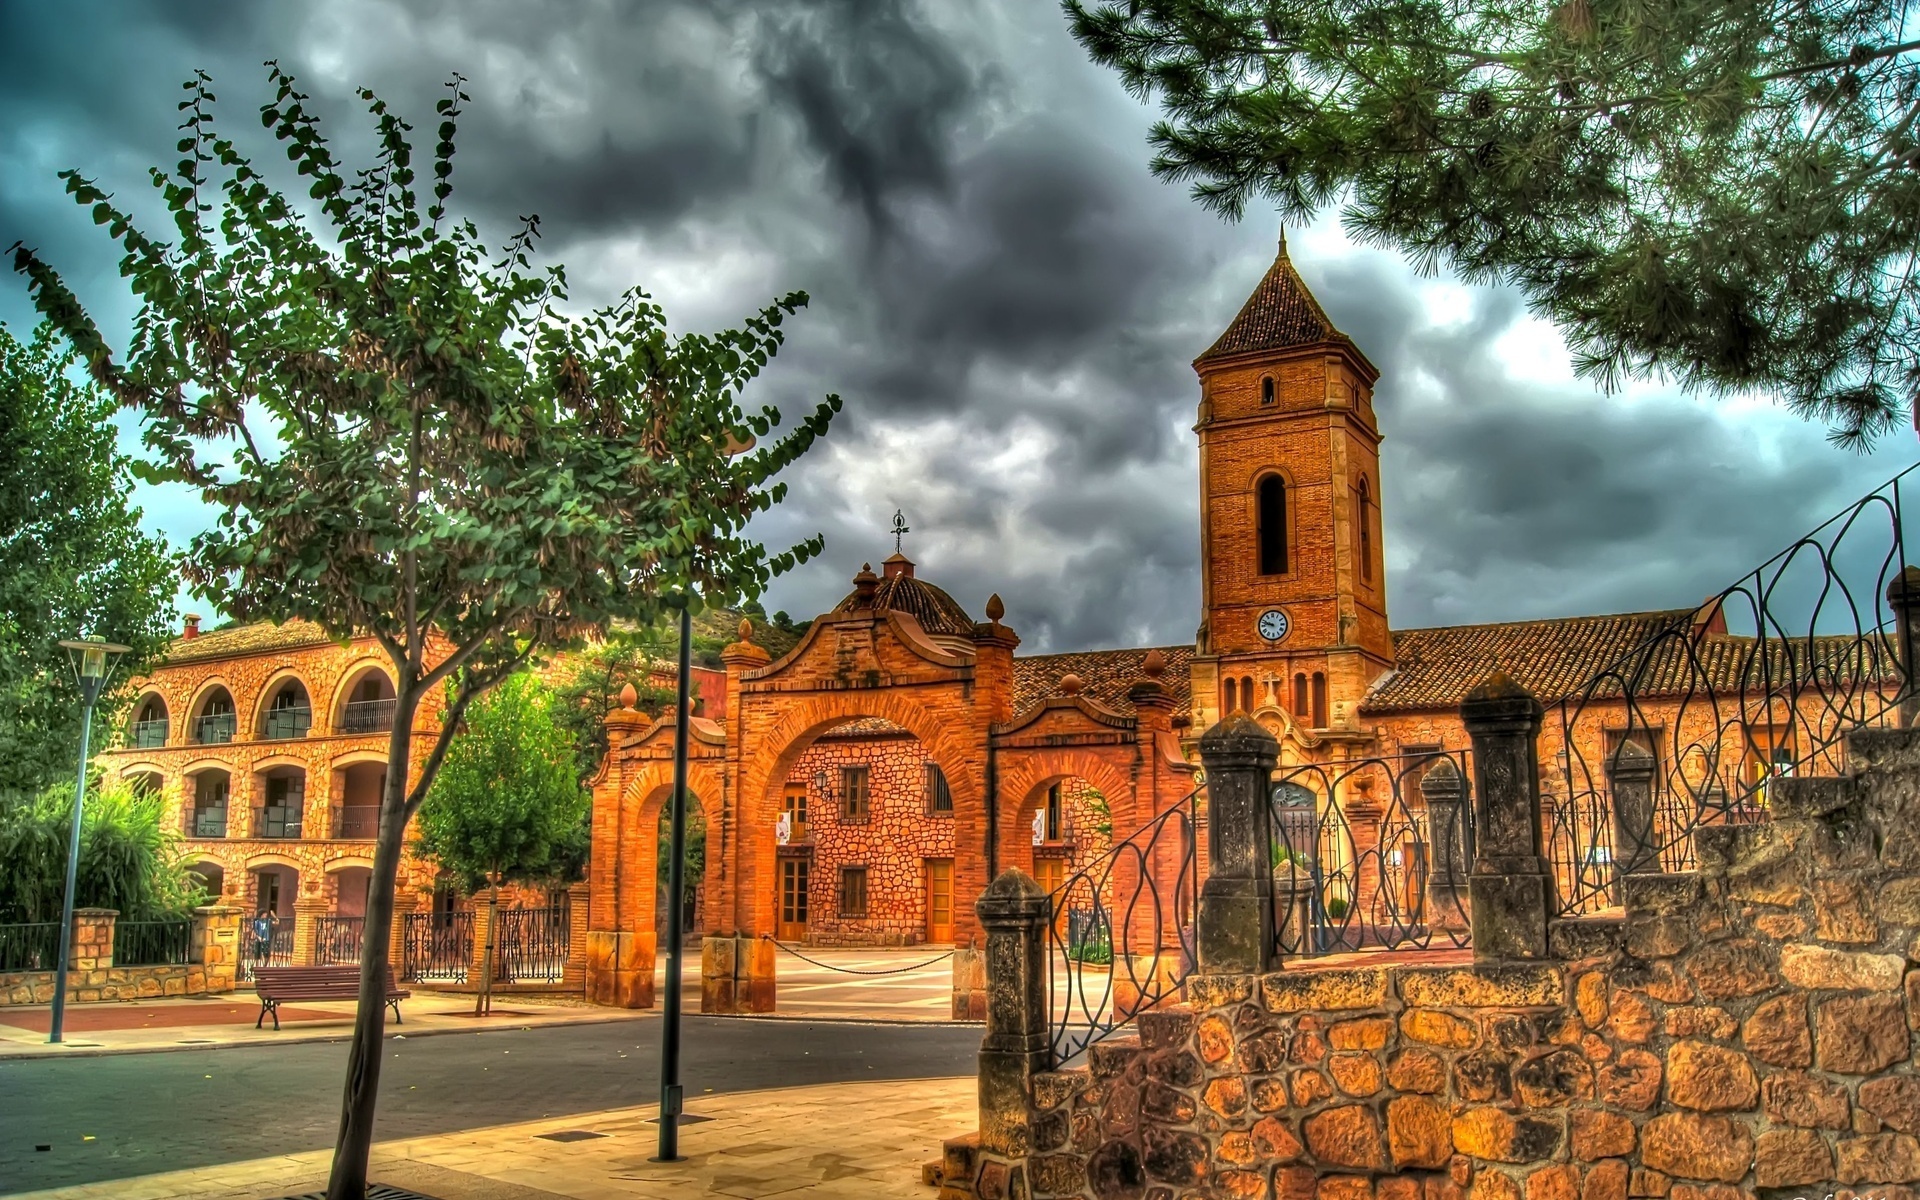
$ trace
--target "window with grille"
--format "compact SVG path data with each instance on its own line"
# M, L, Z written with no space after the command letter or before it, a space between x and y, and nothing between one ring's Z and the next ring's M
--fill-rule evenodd
M942 770L937 764L930 762L926 764L926 790L929 812L936 814L951 814L953 810L952 798L948 782Z
M851 821L865 821L869 814L869 768L864 765L843 767L841 771L842 793L841 814L843 819Z
M840 916L848 918L865 918L868 912L867 867L842 867L840 874Z

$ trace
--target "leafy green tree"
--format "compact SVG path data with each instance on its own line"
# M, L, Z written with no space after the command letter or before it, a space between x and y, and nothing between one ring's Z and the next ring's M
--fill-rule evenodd
M455 735L417 817L416 852L458 878L468 892L487 891L491 919L497 913L499 887L504 883L570 883L578 878L574 852L588 810L588 799L575 768L575 749L568 731L556 721L548 691L526 672L507 679L470 707L463 726ZM483 971L475 1013L489 1012L495 969ZM492 968L496 959L495 921L490 919L483 960Z
M122 663L134 673L166 646L178 573L164 542L139 530L140 510L129 504L130 461L116 451L112 397L71 374L76 359L44 324L25 345L0 325L0 794L31 796L55 781L72 781L80 705L71 665L57 641L94 633L134 648ZM110 718L118 707L110 696L102 711Z
M1564 330L1582 372L1613 388L1627 376L1661 371L1697 390L1776 389L1801 415L1829 423L1835 441L1862 446L1914 411L1920 380L1920 289L1914 250L1920 227L1920 42L1909 37L1905 5L1875 0L1350 0L1065 0L1075 36L1136 95L1162 101L1153 169L1164 178L1191 180L1202 202L1237 219L1252 198L1270 200L1291 223L1338 203L1349 231L1365 242L1406 250L1423 269L1449 262L1471 280L1512 282Z
M188 869L180 853L180 838L167 821L163 800L143 794L124 782L106 783L91 779L83 813L80 855L76 876L76 904L116 909L126 921L185 916L195 904L207 902L200 879ZM35 796L0 799L0 895L0 924L58 921L62 910L74 791L72 784L62 780Z
M186 82L178 165L151 175L174 228L163 242L89 178L66 171L67 190L124 249L122 272L140 303L129 348L119 355L57 272L25 246L15 253L38 310L78 347L96 381L143 418L148 478L190 484L219 516L186 556L188 579L236 620L309 618L336 636L371 635L389 658L397 697L362 946L360 996L328 1197L363 1197L381 1064L382 996L403 832L430 789L470 705L544 647L607 631L616 619L653 626L674 598L744 599L820 548L818 538L773 556L745 534L746 523L785 493L772 479L824 432L839 402L834 396L776 438L777 410L743 411L739 395L782 345L782 322L806 301L796 292L719 335L669 334L662 310L638 290L584 315L569 307L564 270L533 267L537 219L492 251L472 224L448 214L457 120L467 99L456 78L437 107L436 145L419 179L408 124L365 90L373 127L371 163L351 172L336 157L293 79L270 64L274 94L259 115L295 167L303 196L284 195L218 130L207 76ZM446 695L439 731L415 746L417 716Z
M614 629L605 640L569 653L554 671L554 718L568 732L582 780L596 775L607 750L605 717L617 705L621 690L630 684L636 691L636 709L654 715L669 709L674 701L674 689L656 684L652 677L662 662L658 638L650 630Z

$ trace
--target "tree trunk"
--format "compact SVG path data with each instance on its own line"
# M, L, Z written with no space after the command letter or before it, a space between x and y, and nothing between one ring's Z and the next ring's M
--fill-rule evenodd
M482 957L483 964L481 985L476 1004L476 1015L490 1015L492 986L497 967L495 958L497 916L498 878L494 876L489 878L489 918L487 926L487 936Z
M388 771L365 914L359 994L335 1154L326 1195L328 1200L365 1200L368 1167L382 1059L386 988L397 876L405 830L412 729L418 696L409 688L397 691L393 726L389 741Z

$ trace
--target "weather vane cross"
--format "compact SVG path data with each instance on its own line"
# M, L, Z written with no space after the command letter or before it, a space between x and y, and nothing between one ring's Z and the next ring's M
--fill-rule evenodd
M896 509L892 522L892 529L896 542L896 554L901 553L901 538L910 531L905 521L902 509Z

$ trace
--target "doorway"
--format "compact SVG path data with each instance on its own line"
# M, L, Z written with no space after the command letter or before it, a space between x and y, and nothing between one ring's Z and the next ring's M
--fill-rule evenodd
M952 888L953 860L945 858L925 860L927 889L926 912L926 938L929 943L949 944L953 941L952 912L953 895Z
M810 863L806 858L790 857L780 860L780 884L778 936L782 941L797 942L807 937Z

